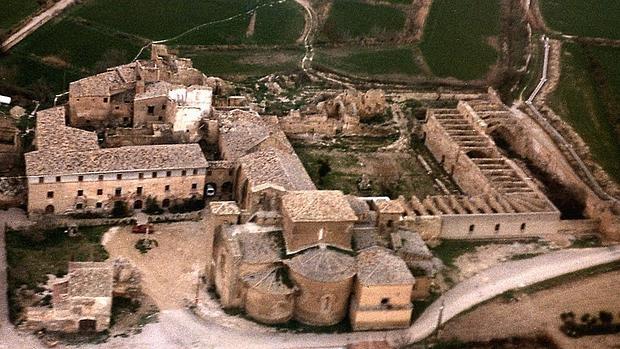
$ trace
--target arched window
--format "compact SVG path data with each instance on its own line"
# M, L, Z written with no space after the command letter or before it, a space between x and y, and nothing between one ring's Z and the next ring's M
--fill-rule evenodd
M45 209L45 213L48 214L53 214L55 211L55 207L52 205L47 205Z
M331 294L326 294L328 295L323 295L320 300L320 311L326 313L331 313L334 305L335 300L335 296Z
M142 209L143 207L143 201L141 200L136 200L134 203L133 208L136 209Z
M162 202L162 207L165 208L169 207L170 205L170 199L164 199Z

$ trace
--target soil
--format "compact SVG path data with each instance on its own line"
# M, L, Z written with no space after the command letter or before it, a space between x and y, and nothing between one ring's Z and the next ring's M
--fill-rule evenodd
M105 248L110 253L110 258L123 257L128 258L142 273L142 280L143 292L153 299L153 303L161 310L174 309L180 309L195 299L197 286L205 266L207 253L206 248L201 248L207 240L206 231L202 226L203 222L178 222L180 223L160 224L154 225L155 233L150 235L158 242L158 246L143 254L134 247L136 241L145 237L141 234L131 234L131 227L120 227L107 233L103 239Z
M620 270L609 272L571 281L555 287L530 294L523 292L518 292L514 294L511 300L501 297L495 299L449 321L445 326L441 334L442 339L446 340L457 338L462 341L487 341L495 338L524 337L540 335L549 336L560 348L617 348L620 341L620 334L600 336L588 336L577 339L568 338L559 331L561 313L571 311L580 316L585 313L596 314L602 310L612 311L617 318L617 312L620 308L617 286L620 281Z

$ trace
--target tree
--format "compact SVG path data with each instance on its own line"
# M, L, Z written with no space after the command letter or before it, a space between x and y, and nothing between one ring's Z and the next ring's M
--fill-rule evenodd
M119 200L114 202L112 211L111 213L113 217L118 218L127 217L129 213L129 210L126 202L122 201Z
M163 213L163 209L161 208L157 202L156 197L147 196L145 203L145 206L144 213L152 215L157 215Z

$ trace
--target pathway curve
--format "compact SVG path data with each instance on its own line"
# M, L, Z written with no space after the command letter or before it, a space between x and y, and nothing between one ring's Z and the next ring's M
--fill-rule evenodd
M208 319L202 320L185 310L172 310L161 312L158 323L147 325L140 334L125 338L114 338L100 346L86 346L90 348L120 348L131 347L135 349L150 348L317 348L343 348L349 343L367 340L385 340L400 344L419 341L431 335L437 327L440 312L443 305L442 324L462 312L476 305L511 289L523 287L568 273L620 260L620 246L598 248L562 250L524 260L506 262L486 270L454 287L432 304L410 328L403 330L379 332L361 332L337 334L293 333L266 333L227 327Z
M7 52L33 32L58 15L64 10L75 2L75 0L60 0L50 8L35 16L17 31L8 37L0 46L0 51Z

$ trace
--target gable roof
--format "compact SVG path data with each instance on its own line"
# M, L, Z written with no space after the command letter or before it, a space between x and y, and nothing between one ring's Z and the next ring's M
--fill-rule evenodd
M259 151L246 155L239 159L242 170L248 178L251 190L265 184L269 184L282 187L286 190L312 190L316 188L296 154L287 154L277 151Z
M292 191L286 194L282 198L282 208L283 214L287 216L294 222L344 222L342 221L352 222L357 221L357 217L343 193L341 191L329 190L308 190L304 191Z

